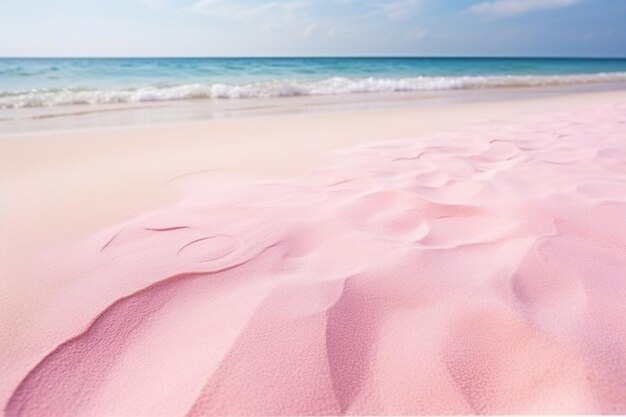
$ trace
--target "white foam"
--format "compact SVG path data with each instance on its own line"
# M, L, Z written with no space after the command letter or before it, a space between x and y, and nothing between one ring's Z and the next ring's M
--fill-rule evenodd
M276 80L265 82L235 85L219 84L192 84L169 87L150 87L134 89L80 89L38 90L10 93L0 93L0 108L46 107L68 105L152 102L193 99L228 99L324 95L403 92L488 88L549 86L612 82L626 82L626 72L589 74L535 76L531 75L440 77L388 78L371 78L353 79L337 77L316 81Z

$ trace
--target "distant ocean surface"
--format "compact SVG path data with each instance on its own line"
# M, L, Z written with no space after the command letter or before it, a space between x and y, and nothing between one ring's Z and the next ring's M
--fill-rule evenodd
M232 99L256 97L283 97L290 96L404 92L443 90L584 84L608 82L626 82L626 59L428 58L204 58L98 59L24 59L0 58L0 109L90 104L151 102L192 99Z

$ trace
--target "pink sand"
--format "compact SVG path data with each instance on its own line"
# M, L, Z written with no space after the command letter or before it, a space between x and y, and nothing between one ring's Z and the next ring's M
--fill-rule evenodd
M383 142L341 152L337 164L308 177L286 181L234 182L196 191L189 199L104 231L50 261L49 278L63 283L34 327L43 328L47 354L34 341L15 362L5 416L180 416L245 415L626 413L626 104L569 113L551 114L523 125L487 126L409 141Z

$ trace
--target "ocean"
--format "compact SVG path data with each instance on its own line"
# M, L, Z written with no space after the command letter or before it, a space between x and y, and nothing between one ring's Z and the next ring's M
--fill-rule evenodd
M526 87L622 82L626 82L626 59L558 59L536 58L125 58L65 58L35 58L31 59L3 58L0 62L0 109L73 105L93 105L111 103L130 103L196 99L235 99L257 97L285 97L292 96L406 92L465 89Z

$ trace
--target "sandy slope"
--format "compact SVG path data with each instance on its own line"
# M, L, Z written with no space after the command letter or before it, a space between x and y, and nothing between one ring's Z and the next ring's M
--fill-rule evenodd
M7 415L124 415L522 413L626 412L626 328L624 324L626 288L626 100L616 93L570 99L452 107L423 111L397 110L265 118L240 121L10 138L3 145L16 159L4 163L5 207L2 240L2 326L0 399ZM172 178L201 169L234 169L256 174L290 173L292 178L281 180L233 178L208 183L192 176L174 182L185 185L189 197L167 208L157 209L83 238L109 223L133 217L131 213L173 198L157 191ZM349 148L335 156L333 165L311 172L320 151L380 138L390 139ZM428 133L446 126L450 133ZM221 140L206 142L208 133Z

